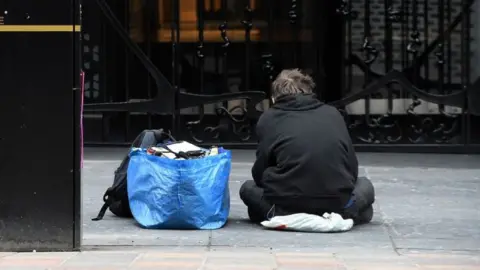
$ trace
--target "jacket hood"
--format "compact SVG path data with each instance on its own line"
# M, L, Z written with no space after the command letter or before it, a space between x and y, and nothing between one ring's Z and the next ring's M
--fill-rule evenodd
M273 108L286 111L306 111L310 110L315 109L325 104L317 99L315 94L300 94L292 96L289 95L278 98L273 106Z

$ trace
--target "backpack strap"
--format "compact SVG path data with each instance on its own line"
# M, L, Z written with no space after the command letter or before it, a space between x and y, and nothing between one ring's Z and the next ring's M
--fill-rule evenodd
M152 130L154 134L156 141L159 143L163 142L164 140L168 138L174 142L176 142L176 139L169 133L171 132L166 132L162 129L158 129L156 130Z
M108 208L112 203L112 200L110 195L112 191L112 188L108 188L103 197L104 204L100 210L96 218L93 218L92 221L97 221L102 220Z
M97 216L97 217L92 219L92 221L97 221L102 220L109 206L106 202L102 207Z

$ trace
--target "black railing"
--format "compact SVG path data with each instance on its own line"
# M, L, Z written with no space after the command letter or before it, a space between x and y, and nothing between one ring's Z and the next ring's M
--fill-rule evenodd
M202 144L220 144L241 147L255 147L254 127L258 118L269 105L269 84L282 68L300 67L310 73L318 83L317 95L343 112L355 144L367 150L416 151L476 151L480 142L478 118L472 114L480 112L480 83L477 74L471 74L471 60L479 51L471 51L471 21L473 0L440 0L434 3L415 0L387 0L373 4L369 1L325 1L307 0L273 1L237 0L233 1L179 0L97 0L84 5L85 68L87 73L85 119L87 145L128 144L141 129L161 127L172 130L175 136Z

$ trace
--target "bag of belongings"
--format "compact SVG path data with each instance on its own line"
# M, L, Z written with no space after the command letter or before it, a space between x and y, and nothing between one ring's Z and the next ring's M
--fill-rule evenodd
M131 218L132 214L129 205L127 191L127 169L130 161L129 152L128 152L123 159L121 163L114 173L114 180L112 186L107 189L103 197L104 203L97 216L91 220L96 221L103 219L103 218L108 208L113 214L119 217ZM175 140L168 131L167 133L162 129L158 129L154 130L143 130L136 138L133 142L129 151L133 148L145 148L155 146L159 143L174 142Z
M228 182L231 166L231 152L222 148L213 147L209 149L203 149L187 142L175 142L146 149L142 148L132 149L127 174L127 190L130 208L135 219L143 228L158 229L217 229L223 227L227 220L230 208L230 199Z

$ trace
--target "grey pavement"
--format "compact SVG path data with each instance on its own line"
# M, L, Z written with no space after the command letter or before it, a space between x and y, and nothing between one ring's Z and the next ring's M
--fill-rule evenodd
M96 215L102 204L101 198L106 188L111 185L113 172L126 150L122 149L86 148L83 174L83 244L86 250L130 248L206 248L261 248L283 252L291 252L306 249L310 251L327 252L336 252L374 250L378 253L427 251L432 252L451 252L476 256L480 255L480 156L452 155L402 154L360 153L361 174L367 174L376 187L375 215L372 224L355 227L351 232L334 234L321 234L268 231L247 222L247 213L237 193L242 183L250 177L250 168L254 159L254 152L246 150L233 151L233 162L230 180L231 200L231 210L228 224L222 229L210 231L162 230L148 230L138 227L134 220L118 218L108 212L104 219L96 222L90 220Z
M83 252L31 253L0 253L0 270L93 270L133 270L150 269L181 270L222 270L226 269L249 270L419 270L480 270L480 195L480 156L445 155L385 154L360 153L361 174L369 176L376 188L375 214L373 223L356 227L347 233L325 234L267 231L246 221L246 211L237 194L241 184L250 177L250 170L254 157L253 151L234 151L230 184L232 204L229 223L223 228L214 231L160 230L148 230L138 227L133 219L118 218L108 213L103 221L93 222L90 218L95 217L102 203L101 199L105 189L111 185L113 172L126 150L114 149L88 148L86 152L83 176Z

